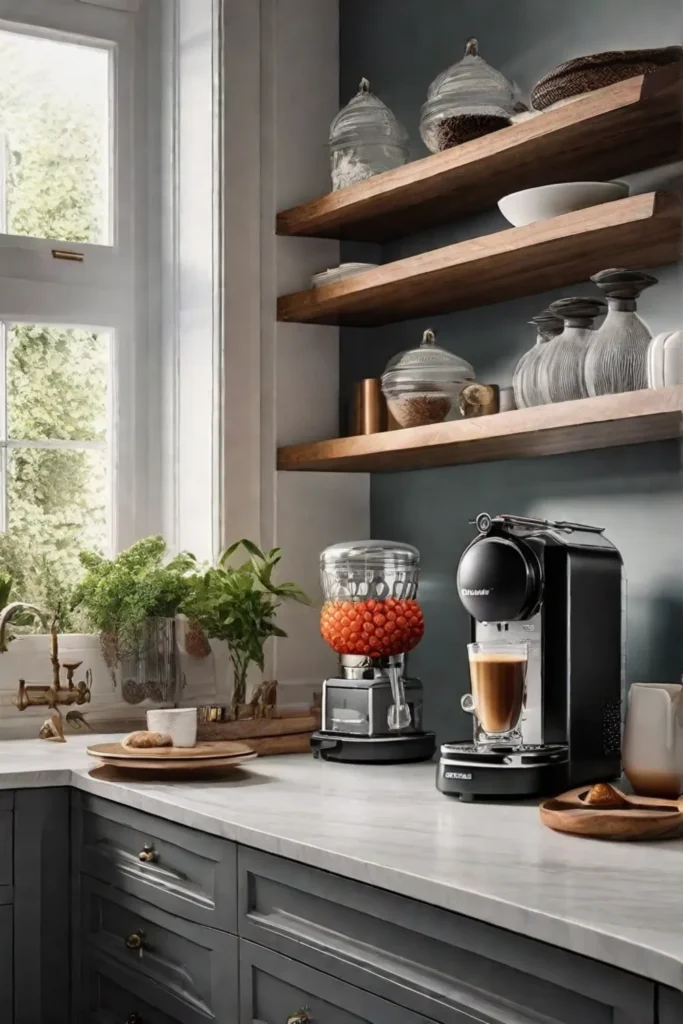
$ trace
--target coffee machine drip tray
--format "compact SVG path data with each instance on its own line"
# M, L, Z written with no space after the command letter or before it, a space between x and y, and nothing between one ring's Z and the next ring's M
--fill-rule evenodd
M567 745L527 745L516 748L490 746L485 749L472 743L444 743L440 749L440 758L437 770L437 788L444 794L460 796L464 800L471 800L476 797L505 799L509 797L522 797L561 791L569 777L569 758Z

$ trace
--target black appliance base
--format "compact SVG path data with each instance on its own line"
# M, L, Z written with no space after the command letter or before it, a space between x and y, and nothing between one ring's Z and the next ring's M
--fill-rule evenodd
M447 795L459 796L461 800L522 798L559 793L569 787L570 769L567 746L525 747L515 751L503 748L477 749L470 743L443 744L437 769L436 784L438 790Z
M426 761L432 758L436 749L435 733L430 732L412 733L394 737L363 737L346 735L330 732L316 731L311 738L311 746L314 757L328 761L362 764L396 764Z

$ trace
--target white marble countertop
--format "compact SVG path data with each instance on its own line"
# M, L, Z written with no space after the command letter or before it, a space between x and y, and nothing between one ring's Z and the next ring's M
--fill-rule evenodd
M683 840L654 843L610 843L564 836L541 826L535 806L515 804L463 804L439 794L434 785L434 765L360 767L317 762L305 755L274 757L255 761L226 781L184 783L131 783L112 781L84 753L92 737L74 737L64 746L31 739L0 742L0 789L67 785L201 830L463 914L574 951L683 990Z

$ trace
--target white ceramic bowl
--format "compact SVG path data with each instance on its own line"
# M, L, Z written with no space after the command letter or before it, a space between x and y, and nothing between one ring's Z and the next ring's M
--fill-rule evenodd
M626 183L610 182L573 182L547 185L516 192L502 198L498 204L500 211L513 226L523 226L612 201L625 198L629 195L629 187Z

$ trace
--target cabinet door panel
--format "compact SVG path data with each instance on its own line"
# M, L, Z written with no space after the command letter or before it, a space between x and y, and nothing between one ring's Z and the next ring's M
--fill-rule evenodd
M683 1021L683 993L669 988L660 987L658 991L658 996L659 1000L658 1005L659 1013L658 1020L659 1024L681 1024Z
M306 1011L311 1021L322 1024L430 1024L428 1018L404 1009L322 973L313 970L294 961L248 942L240 941L240 1024L283 1024L301 1011ZM471 1017L471 1024L476 1024L476 1019Z
M120 979L116 981L95 966L90 966L84 971L83 978L84 988L82 993L81 1024L184 1024L184 1016L170 1015L152 1006L140 997L134 990L134 986L128 985Z
M9 1022L13 1020L13 966L14 962L13 947L13 907L9 906L0 906L0 1022Z
M90 961L100 967L106 965L153 1006L164 1006L159 997L170 1007L176 1007L180 1019L188 1024L215 1019L229 1021L236 1017L237 995L237 941L234 936L188 922L87 877L81 875L80 926L81 950Z
M233 843L112 802L73 792L73 848L76 870L92 876L190 921L231 932L236 932L236 849Z
M238 853L239 936L272 949L369 992L445 1024L465 1024L474 1018L500 1024L524 1024L528 1021L559 1024L654 1024L655 984L596 961L487 924L275 856L240 846Z

